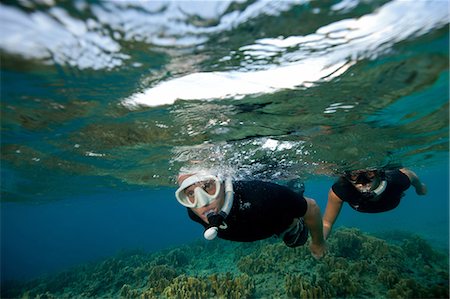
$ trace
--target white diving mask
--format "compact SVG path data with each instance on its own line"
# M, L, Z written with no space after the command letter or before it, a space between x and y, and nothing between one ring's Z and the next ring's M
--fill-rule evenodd
M208 174L195 174L185 179L175 193L176 198L180 204L186 207L191 208L198 208L203 207L209 204L213 201L217 199L218 195L219 195L221 182L216 176ZM197 186L192 190L186 191L186 189L193 185ZM214 190L214 195L209 193Z

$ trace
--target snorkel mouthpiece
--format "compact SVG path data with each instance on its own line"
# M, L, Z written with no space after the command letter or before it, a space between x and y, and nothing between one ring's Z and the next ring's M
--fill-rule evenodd
M224 222L225 218L227 217L230 212L234 199L234 195L232 183L230 178L225 180L225 201L223 206L219 213L216 213L212 210L208 211L206 214L209 224L206 229L204 233L204 238L208 240L212 240L217 237L219 227L225 226L226 229L226 225Z
M205 230L204 235L205 239L210 240L212 240L217 236L218 232L218 228L223 222L225 220L226 214L219 212L219 214L214 213L213 211L209 211L206 215L208 219L209 225L207 229Z

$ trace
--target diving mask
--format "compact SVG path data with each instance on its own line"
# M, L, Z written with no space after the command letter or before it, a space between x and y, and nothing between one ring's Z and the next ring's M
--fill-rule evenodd
M185 179L175 193L175 195L179 203L186 207L191 208L199 208L208 205L213 201L217 199L220 191L220 180L216 176L208 174L195 174Z
M357 171L349 171L345 173L345 178L349 181L354 184L368 184L374 182L379 176L379 174L377 170L359 170Z

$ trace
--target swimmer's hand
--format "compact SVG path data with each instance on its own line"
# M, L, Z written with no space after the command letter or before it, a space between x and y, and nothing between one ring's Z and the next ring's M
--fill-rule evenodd
M415 189L416 189L416 193L419 195L426 195L427 193L427 187L424 183L420 183Z
M312 255L316 260L318 260L320 259L325 255L327 247L325 240L324 242L320 243L321 244L314 243L312 242L309 247Z

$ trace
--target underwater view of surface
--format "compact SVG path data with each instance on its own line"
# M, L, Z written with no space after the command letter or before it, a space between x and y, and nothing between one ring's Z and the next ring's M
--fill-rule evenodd
M261 297L342 298L448 298L449 202L449 2L445 0L307 0L275 1L251 0L189 1L101 1L7 0L0 2L1 107L1 297L80 298L93 297L257 298ZM428 187L428 195L419 197L411 187L395 210L378 214L357 213L345 204L330 238L327 256L321 261L314 260L305 248L287 249L277 240L246 243L202 240L203 227L191 221L174 197L178 172L208 168L235 179L258 179L282 183L295 178L305 182L307 196L315 199L324 212L328 191L336 178L346 170L403 166L412 169Z

